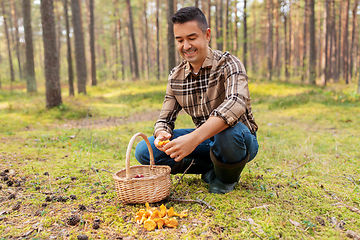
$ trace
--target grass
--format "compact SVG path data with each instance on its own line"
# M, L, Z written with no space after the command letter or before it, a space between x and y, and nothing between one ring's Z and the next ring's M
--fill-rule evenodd
M96 87L89 88L86 96L68 97L63 90L63 103L59 108L45 109L44 90L29 97L20 87L11 92L0 89L0 172L8 171L9 179L0 181L0 239L24 238L37 239L62 238L75 240L80 233L86 234L91 239L112 239L130 237L134 239L278 239L345 239L347 229L359 233L360 194L359 141L360 97L353 92L354 87L333 84L325 88L313 86L280 82L250 82L250 89L254 115L259 126L258 139L260 146L258 156L246 166L236 190L224 195L212 195L207 192L207 185L196 175L186 175L181 181L175 196L190 199L202 198L217 210L211 210L200 204L168 201L163 203L179 212L189 208L189 216L181 221L178 228L147 232L134 221L135 212L144 205L123 205L117 201L111 172L115 172L125 167L125 154L129 139L139 131L151 136L157 112L161 109L166 81L135 82L106 82ZM193 127L191 119L184 114L179 115L176 127ZM82 220L75 226L69 226L66 219L74 213L80 214ZM67 201L45 200L48 196L67 197ZM101 218L100 228L96 230L91 227L95 218ZM176 185L179 176L172 176L172 185ZM138 165L132 153L131 165ZM20 210L12 209L20 202ZM12 186L8 186L8 180L15 182ZM8 197L15 192L15 199ZM84 206L86 210L79 210L79 206Z

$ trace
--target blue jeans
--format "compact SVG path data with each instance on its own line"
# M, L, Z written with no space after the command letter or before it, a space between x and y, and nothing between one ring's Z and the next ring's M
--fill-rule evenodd
M210 156L210 148L220 161L231 164L241 162L245 157L248 151L250 155L249 161L256 157L258 150L258 144L256 134L252 134L249 130L243 123L239 122L233 127L229 127L211 138L206 140L196 147L194 151L187 156L186 158L194 159L194 163L198 159L212 163ZM152 135L149 139L153 151L154 157L155 165L166 165L173 167L175 163L174 159L169 156L165 153L157 149L154 144L154 138ZM135 154L136 159L143 165L148 165L151 163L147 146L143 139L136 147ZM173 132L173 140L180 136L187 134L195 130L196 129L175 129Z

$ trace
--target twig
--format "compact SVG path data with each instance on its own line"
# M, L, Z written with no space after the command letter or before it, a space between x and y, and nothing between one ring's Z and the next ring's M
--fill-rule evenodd
M291 171L293 171L309 163L309 161L306 161L306 162L292 169Z
M113 174L114 174L114 173L108 170L104 169L98 169L98 170L106 172Z
M172 197L168 197L167 199L173 201L184 202L188 202L197 203L201 205L204 205L213 210L216 210L216 208L212 206L208 203L200 199L196 198L196 200L190 199L176 198Z
M346 232L346 236L350 238L353 238L355 240L360 240L360 235L353 231L349 230Z
M194 161L194 158L188 167L184 172L179 180L175 186L172 192L172 196L175 192L176 194L176 189L179 184L183 178L184 176L187 172L189 168L193 165Z
M357 208L349 205L343 202L339 197L334 194L336 193L333 193L325 189L324 189L327 194L328 194L334 199L340 202L337 204L340 204L344 206L349 210L356 213L360 214L360 209Z
M285 172L297 170L299 168L309 163L311 161L306 161L305 163L301 164L298 166L292 169L284 170L286 171L283 170L276 174L273 175L276 176L277 176Z
M263 239L263 238L254 231L251 229L251 226L250 228L251 232L257 236L258 238Z

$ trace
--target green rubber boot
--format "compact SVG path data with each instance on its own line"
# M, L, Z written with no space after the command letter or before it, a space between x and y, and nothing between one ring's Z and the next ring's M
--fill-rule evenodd
M215 178L210 184L209 187L209 192L211 193L222 194L233 191L235 188L240 178L240 175L245 166L249 159L250 154L248 153L242 161L238 163L233 164L229 164L221 162L220 162L212 151L210 151L210 157L214 164L214 169L216 177Z
M206 159L194 159L194 163L191 166L187 171L186 173L189 174L202 174L201 178L204 182L209 183L215 178L215 174L213 164L211 161L207 161ZM185 171L190 165L193 159L187 158L185 158L178 162L175 162L175 164L171 169L171 174L173 174L184 173Z

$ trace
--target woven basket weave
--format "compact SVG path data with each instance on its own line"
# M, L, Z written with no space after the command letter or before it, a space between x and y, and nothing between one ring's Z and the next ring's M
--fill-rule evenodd
M136 133L129 142L126 154L126 168L115 173L113 176L117 193L118 199L124 203L152 203L160 201L169 196L171 184L170 175L171 168L168 166L155 166L153 152L149 141L144 133ZM150 165L130 166L130 155L133 143L137 136L141 136L146 142L150 155ZM135 178L136 175L141 175L144 177Z

